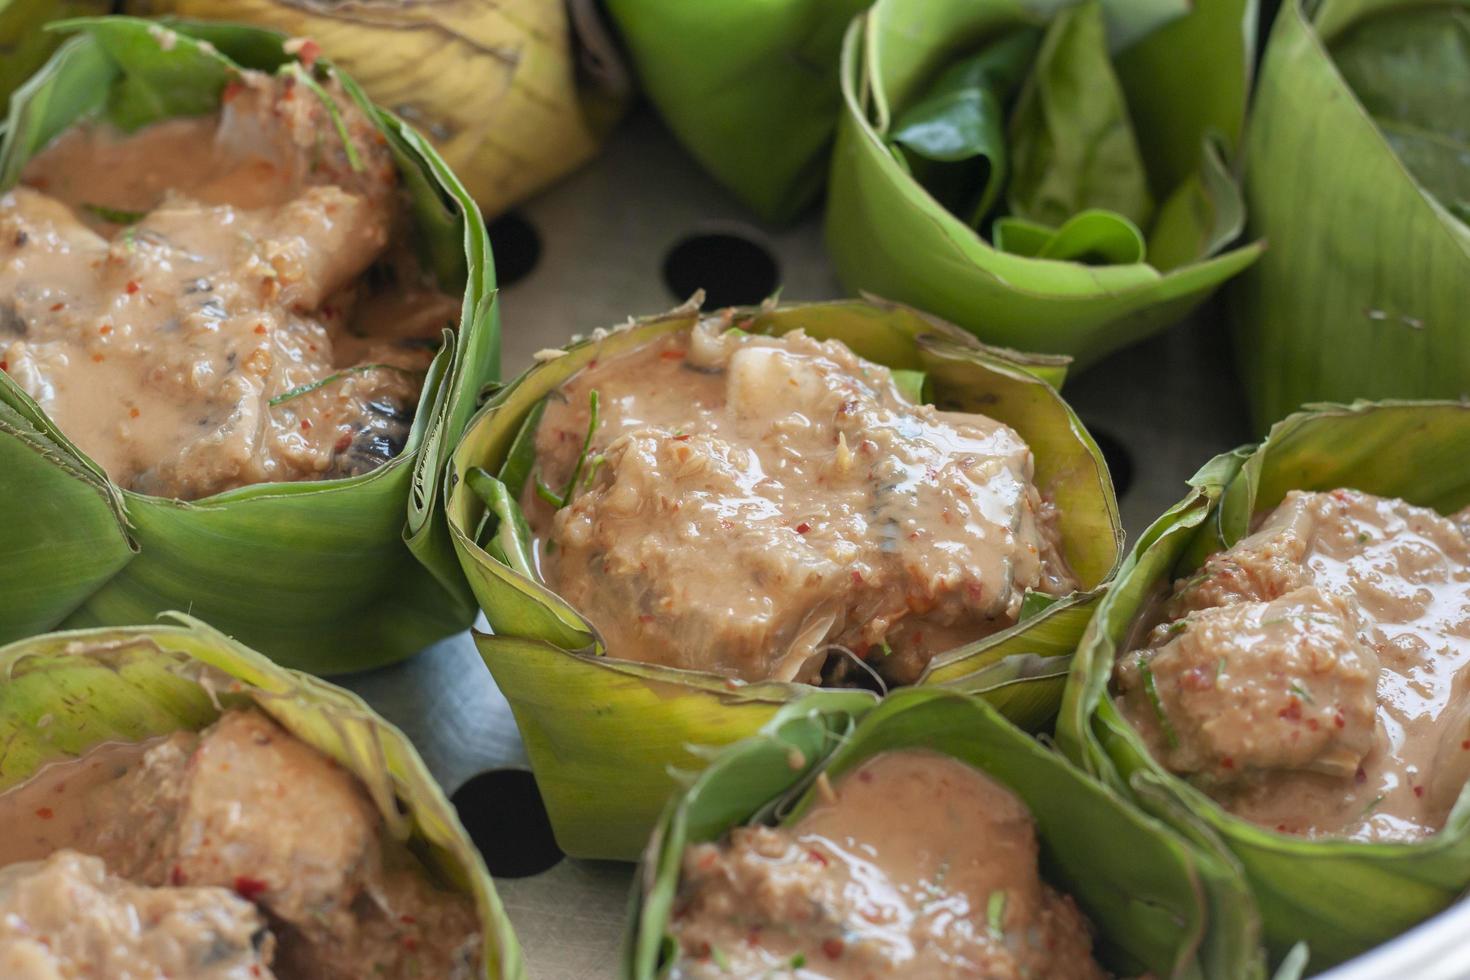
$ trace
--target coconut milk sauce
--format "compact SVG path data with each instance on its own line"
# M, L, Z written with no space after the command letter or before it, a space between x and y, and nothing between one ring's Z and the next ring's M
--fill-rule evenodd
M538 477L559 494L570 478L588 431L591 391L599 394L600 418L589 463L567 508L552 507L529 484L522 497L548 583L599 627L613 655L721 672L751 680L769 678L815 680L833 643L869 659L892 681L911 682L933 654L1013 624L1026 587L1061 595L1076 585L1059 554L1052 507L1034 486L1031 451L1012 429L987 418L913 406L896 390L887 369L861 360L837 342L821 343L799 333L777 338L723 332L714 320L605 361L590 363L551 397L537 432Z
M109 797L95 791L117 780L141 764L146 750L165 739L156 738L137 743L105 742L77 758L47 765L32 777L0 794L0 867L19 862L42 860L58 849L76 847L106 814L98 812L98 804L105 805Z
M1345 599L1356 610L1360 631L1379 659L1377 724L1372 747L1353 776L1344 779L1311 772L1273 771L1217 795L1228 809L1258 824L1308 836L1344 836L1367 840L1411 840L1430 835L1442 827L1470 772L1470 592L1470 545L1460 525L1427 509L1354 491L1340 490L1321 494L1294 493L1233 551L1270 550L1301 562L1305 580Z
M413 295L415 315L384 320L362 315L391 294L369 295L357 280L384 257L399 221L392 161L361 113L345 102L340 105L364 164L360 173L344 166L340 138L321 136L322 108L314 98L293 97L288 85L248 73L219 114L160 122L128 136L92 123L69 130L28 164L20 186L0 196L0 367L33 398L61 430L123 487L190 500L251 483L351 475L380 463L402 443L432 351L404 339L436 341L444 324L457 319L457 304L414 282L421 274L403 262L402 291ZM317 390L299 390L329 377L334 379Z
M910 749L876 755L839 779L829 799L820 799L790 829L742 828L727 845L695 845L686 854L684 887L672 927L685 954L675 976L717 976L719 960L728 961L733 975L749 976L799 963L794 975L813 978L1027 976L1099 978L1104 975L1091 957L1088 925L1071 901L1046 885L1037 874L1038 844L1030 812L1010 790L957 759Z

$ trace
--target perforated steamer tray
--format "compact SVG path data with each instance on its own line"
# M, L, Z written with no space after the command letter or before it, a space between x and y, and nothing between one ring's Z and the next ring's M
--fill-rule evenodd
M498 223L492 235L501 272L505 378L515 377L541 348L560 346L574 335L675 306L697 285L737 303L760 300L739 290L759 287L766 256L774 260L785 300L836 299L844 294L824 255L819 214L790 229L762 229L691 161L651 114L640 111L621 128L600 158L585 170ZM528 761L510 711L467 635L461 634L434 645L407 663L342 679L410 736L482 845L536 980L585 980L613 977L625 922L632 865L558 859L524 772ZM1066 384L1065 394L1108 454L1130 540L1184 495L1186 479L1206 460L1252 437L1231 369L1226 332L1214 307L1162 335L1112 357ZM1327 976L1334 980L1457 980L1470 977L1470 902L1461 905ZM733 269L709 246L708 237L733 235L757 247ZM715 272L690 282L688 267L712 259ZM521 878L505 875L541 867L546 869Z

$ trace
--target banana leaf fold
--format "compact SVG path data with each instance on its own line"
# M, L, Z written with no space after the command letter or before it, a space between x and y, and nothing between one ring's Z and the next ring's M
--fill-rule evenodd
M311 39L360 84L369 98L395 112L425 135L487 214L494 216L562 177L594 156L625 106L627 86L609 41L598 33L588 5L524 0L454 0L425 4L305 4L291 0L125 0L124 9L132 14L248 23ZM589 42L585 50L578 44L581 34Z
M186 608L288 664L318 672L339 672L392 662L470 624L475 604L457 569L441 509L439 474L485 383L498 376L499 322L488 242L481 214L446 164L422 137L398 117L372 105L350 78L318 59L315 71L335 75L381 131L397 163L410 204L414 241L424 265L449 294L463 294L461 319L429 369L407 444L397 457L372 472L348 479L250 486L188 503L120 489L58 429L10 377L0 371L0 500L10 528L0 543L0 643L55 628L147 623L165 609ZM103 17L51 25L66 38L51 60L15 93L0 144L0 192L16 184L24 164L62 130L85 118L99 117L129 130L162 119L213 111L228 80L243 67L271 72L292 61L279 34L245 26Z
M633 321L554 352L491 397L467 431L447 476L450 528L465 573L493 631L475 636L480 652L515 714L560 846L573 856L634 859L676 781L673 772L703 769L711 749L755 733L777 716L783 705L814 688L782 682L739 683L718 674L632 662L608 656L598 635L576 610L545 587L533 568L524 520L515 502L530 470L528 438L545 398L580 368L699 322L697 303L664 315ZM984 347L965 334L907 308L873 300L736 309L732 322L746 331L778 334L799 328L820 339L838 338L862 356L902 371L923 371L940 408L983 413L1011 425L1028 441L1035 455L1037 484L1059 506L1064 553L1084 590L1050 604L1032 603L1016 627L936 657L919 683L983 693L1019 723L1037 728L1053 715L1069 655L1121 550L1121 531L1110 479L1094 442L1051 384L1060 382L1065 359L1036 358ZM846 696L870 701L869 692L850 691Z
M1214 458L1192 478L1190 495L1158 519L1134 546L1102 601L1075 655L1055 736L1066 756L1120 792L1130 793L1143 808L1200 842L1222 841L1241 863L1260 908L1266 942L1274 957L1285 957L1295 944L1305 941L1315 969L1341 962L1393 937L1458 900L1470 885L1470 788L1462 792L1442 832L1418 843L1378 843L1297 837L1260 827L1230 814L1190 784L1163 769L1109 698L1110 676L1132 624L1156 591L1248 534L1252 516L1274 508L1290 489L1323 490L1347 487L1453 513L1470 502L1470 406L1457 402L1390 402L1315 405L1276 424L1262 442Z
M1036 819L1044 873L1050 884L1072 895L1097 928L1095 955L1118 975L1241 980L1264 975L1257 918L1238 867L1226 854L1196 845L1131 805L1126 798L1075 769L1057 753L1021 731L981 698L949 691L907 689L859 716L814 696L788 704L781 723L723 750L686 790L671 800L649 840L634 886L621 975L630 980L649 980L664 975L678 948L669 930L686 845L718 839L737 824L791 824L813 803L818 772L834 779L877 753L920 748L948 755L980 770L1018 794Z
M1267 253L1230 288L1236 357L1258 431L1308 401L1365 398L1462 398L1470 388L1470 336L1464 311L1470 307L1470 71L1470 5L1460 0L1325 0L1316 4L1284 0L1266 47L1245 152L1245 189L1251 234L1268 240Z
M22 783L48 764L75 758L100 745L113 742L136 742L182 730L201 730L229 707L257 706L297 738L337 761L360 780L385 820L387 834L404 843L445 885L473 898L481 925L486 980L513 980L525 976L519 947L481 858L449 802L406 737L348 691L276 664L195 619L174 613L171 624L58 632L0 646L0 774L0 793Z
M1080 369L1177 321L1258 257L1260 243L1230 247L1244 226L1244 205L1231 167L1242 132L1252 64L1256 14L1253 0L1203 0L1191 6L1169 2L1052 4L1038 0L880 0L849 25L838 70L843 101L828 190L825 230L829 252L845 285L924 308L995 344L1073 356Z

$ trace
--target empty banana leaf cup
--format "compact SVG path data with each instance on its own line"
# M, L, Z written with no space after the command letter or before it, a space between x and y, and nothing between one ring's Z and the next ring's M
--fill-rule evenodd
M1256 7L1245 0L1071 5L993 0L879 0L851 23L842 48L840 73L843 101L828 189L825 232L830 256L846 286L922 307L998 345L1074 356L1079 369L1180 319L1260 254L1260 242L1235 246L1246 216L1233 166L1243 129L1253 58Z
M149 976L331 980L366 977L513 980L524 976L520 952L478 852L407 738L349 692L272 662L191 618L166 625L47 633L0 648L0 826L0 973L8 977Z
M499 328L488 239L475 203L428 143L397 117L375 106L312 45L244 26L105 17L52 24L66 38L52 58L13 95L0 149L0 501L10 521L0 549L0 643L55 628L147 623L168 608L186 609L288 664L320 673L359 669L399 660L472 622L475 602L458 569L443 518L439 476L484 384L498 374Z
M475 642L516 716L560 846L575 856L634 859L676 782L673 771L701 769L711 750L758 731L793 699L820 687L845 688L861 701L907 685L942 685L982 693L1022 725L1040 726L1054 714L1067 660L1120 553L1121 532L1111 483L1095 442L1056 391L1066 360L1000 351L905 307L869 300L699 312L697 305L603 330L564 349L542 351L535 366L494 395L471 424L447 474L450 525L464 570L491 624Z
M670 803L651 838L636 878L622 976L638 979L818 974L843 976L944 975L957 964L974 965L978 975L1089 978L1116 976L1258 978L1264 974L1258 922L1239 869L1227 856L1194 844L1022 731L980 698L951 691L909 689L858 715L818 694L789 705L780 724L728 748Z
M1313 406L1276 424L1262 443L1215 458L1191 480L1191 494L1153 524L1124 562L1077 651L1057 727L1057 743L1077 764L1196 841L1221 841L1239 859L1259 905L1266 943L1275 958L1304 940L1314 968L1331 966L1392 938L1462 898L1470 884L1470 700L1465 696L1470 637L1470 408L1460 402L1360 402Z

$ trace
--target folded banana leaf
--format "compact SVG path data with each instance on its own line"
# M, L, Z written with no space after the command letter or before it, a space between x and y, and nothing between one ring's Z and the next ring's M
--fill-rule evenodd
M677 948L669 927L686 845L717 839L740 823L794 823L813 801L815 775L825 773L833 779L880 752L920 748L945 754L977 768L1011 789L1026 803L1037 823L1043 866L1050 884L1072 895L1097 928L1096 954L1117 975L1242 980L1263 975L1257 915L1237 866L1227 855L1191 843L1014 726L982 699L950 692L911 689L895 693L861 717L813 698L789 704L780 724L725 749L666 809L648 843L635 883L622 974L631 980L658 978Z
M1284 2L1267 45L1245 155L1249 233L1269 241L1267 253L1230 291L1237 359L1258 430L1305 402L1322 399L1463 397L1470 368L1465 311L1470 305L1470 134L1465 107L1470 97L1470 6L1463 2L1329 0L1313 5Z
M1470 883L1470 790L1462 793L1442 832L1420 843L1377 843L1297 837L1268 830L1231 815L1190 784L1167 773L1152 757L1108 696L1110 676L1131 624L1157 589L1198 567L1206 557L1246 536L1252 516L1275 507L1290 489L1324 490L1348 487L1450 512L1470 503L1470 407L1458 402L1387 402L1313 406L1276 424L1262 443L1214 458L1191 479L1192 492L1148 529L1125 561L1077 651L1057 727L1057 743L1071 759L1121 792L1131 792L1144 808L1199 840L1222 840L1241 862L1260 906L1266 941L1278 958L1301 939L1310 947L1314 968L1338 963L1398 934L1462 897Z
M62 36L42 29L48 22L58 19L106 14L113 8L112 0L0 0L0 111L4 108L10 94L39 68L61 42Z
M460 328L442 347L429 370L406 446L397 457L372 472L348 479L250 486L188 503L120 489L60 431L8 375L0 371L0 498L12 525L0 544L0 643L56 627L148 623L162 610L184 607L292 666L335 673L395 661L471 623L475 604L457 569L440 506L439 477L453 443L472 414L481 387L498 375L499 329L492 267L483 219L457 179L426 141L399 118L370 104L349 77L337 75L387 139L403 178L421 259L446 292L464 294ZM48 63L15 94L0 145L0 191L14 185L26 161L72 123L96 115L130 128L168 117L209 112L239 66L272 71L290 60L279 35L251 27L174 22L166 26L122 16L54 24L70 36ZM336 72L328 62L317 61L317 72Z
M829 252L846 285L928 309L992 343L1073 356L1081 368L1180 319L1260 254L1259 242L1227 250L1244 225L1244 207L1230 166L1243 126L1253 55L1256 7L1247 0L1204 0L1191 6L1089 2L1066 7L1041 0L879 0L846 31L839 69L843 101L829 187L826 228Z
M514 448L548 394L592 359L611 357L668 332L692 329L701 314L688 305L666 315L635 321L550 355L494 396L467 430L448 475L450 526L462 565L494 632L475 637L481 653L515 714L562 850L575 856L633 859L675 783L669 771L702 769L709 750L760 730L784 704L812 687L776 682L743 684L714 673L682 670L607 657L599 637L578 611L547 589L533 570L523 517L515 501L529 467ZM1046 606L1037 601L1015 628L936 657L920 682L984 693L1021 724L1038 727L1053 715L1069 655L1081 633L1100 586L1112 572L1121 549L1118 514L1109 477L1094 442L1049 382L1060 382L1064 361L984 348L962 332L900 306L850 301L737 310L733 321L748 331L780 334L798 327L821 339L838 338L864 357L897 369L924 371L940 407L983 413L1015 427L1035 451L1037 484L1059 506L1064 553L1085 591Z
M129 13L248 23L312 39L359 82L367 96L418 128L441 154L486 213L493 216L579 167L594 155L625 106L621 70L610 64L611 50L580 58L570 5L539 0L461 0L428 4L305 4L291 0L125 0L124 9Z
M700 4L676 0L608 0L607 8L629 50L641 86L680 141L710 173L766 221L788 222L816 200L824 179L840 102L835 73L843 29L872 0L765 0L759 3Z
M0 647L0 775L0 793L24 781L48 764L72 759L103 743L140 741L182 730L199 730L211 724L225 708L255 705L301 740L334 759L361 781L395 839L403 842L448 885L474 898L484 937L483 955L486 980L510 980L524 976L519 947L481 858L450 804L404 734L379 717L354 694L304 674L281 667L198 621L175 613L169 625L72 631L44 635Z

